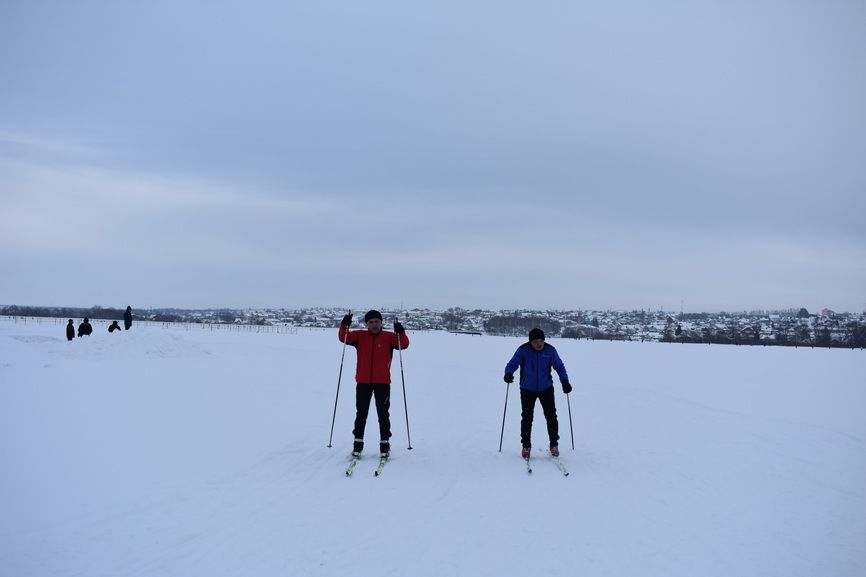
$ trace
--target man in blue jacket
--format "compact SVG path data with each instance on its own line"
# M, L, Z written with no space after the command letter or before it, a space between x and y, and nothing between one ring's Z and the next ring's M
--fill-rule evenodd
M520 368L520 390L522 410L521 419L521 427L522 457L526 459L530 458L531 442L531 431L536 399L540 401L546 419L550 445L551 456L559 456L558 442L559 438L551 367L557 372L565 394L569 394L572 390L565 367L555 348L545 342L545 335L541 329L535 328L529 332L528 342L520 346L506 366L504 378L506 383L513 383L515 369Z

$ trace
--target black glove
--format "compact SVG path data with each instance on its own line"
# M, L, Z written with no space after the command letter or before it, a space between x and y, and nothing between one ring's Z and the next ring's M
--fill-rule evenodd
M565 394L569 394L573 389L574 388L570 385L569 381L565 380L566 381L562 381L562 389Z
M341 320L341 325L348 327L351 326L353 315L350 313L343 317L342 322Z
M394 332L399 335L405 333L405 330L403 326L400 322L396 321L394 323Z
M513 383L514 379L514 377L513 373L505 373L504 377L504 381L507 383Z

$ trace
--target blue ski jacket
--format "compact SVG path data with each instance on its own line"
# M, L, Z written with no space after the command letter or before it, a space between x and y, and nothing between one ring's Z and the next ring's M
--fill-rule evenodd
M553 386L551 368L556 371L561 381L567 381L568 377L565 366L554 347L546 343L541 351L537 351L527 342L518 348L504 369L506 373L513 373L520 367L520 387L530 391L539 392Z

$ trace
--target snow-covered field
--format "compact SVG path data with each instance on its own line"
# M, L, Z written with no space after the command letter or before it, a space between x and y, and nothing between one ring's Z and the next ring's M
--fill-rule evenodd
M63 324L0 322L0 575L5 577L54 576L487 576L760 576L861 577L866 574L866 355L863 351L553 340L571 373L575 451L571 451L566 397L556 389L567 477L540 457L530 477L519 458L519 405L516 385L511 385L503 453L497 452L506 388L500 374L521 339L409 332L412 344L403 354L413 450L408 452L398 360L395 355L392 406L395 448L383 476L375 479L372 452L349 479L343 475L352 438L354 350L347 349L333 448L327 448L342 345L333 331L300 330L295 334L263 334L136 325L131 331L111 335L98 323L92 337L66 342ZM534 446L545 446L544 419L537 409ZM367 441L376 441L375 409L371 410Z

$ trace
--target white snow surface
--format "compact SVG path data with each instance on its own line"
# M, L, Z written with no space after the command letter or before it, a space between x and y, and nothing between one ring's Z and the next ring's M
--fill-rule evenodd
M0 328L0 573L4 577L236 576L703 576L862 577L866 572L866 359L864 351L553 340L576 387L570 397L575 449L570 446L568 406L557 382L562 458L572 474L565 478L544 455L546 432L540 406L535 415L533 475L528 475L519 456L519 402L517 386L502 383L503 367L522 339L409 331L411 346L402 353L412 449L408 444L398 355L392 366L393 453L382 477L374 477L377 430L374 407L367 428L368 451L351 478L345 477L354 413L354 349L347 348L332 448L327 448L342 348L334 330L301 329L294 335L138 325L118 335L95 323L93 336L65 341L64 324L2 321ZM497 451L507 389L508 401L503 452Z

